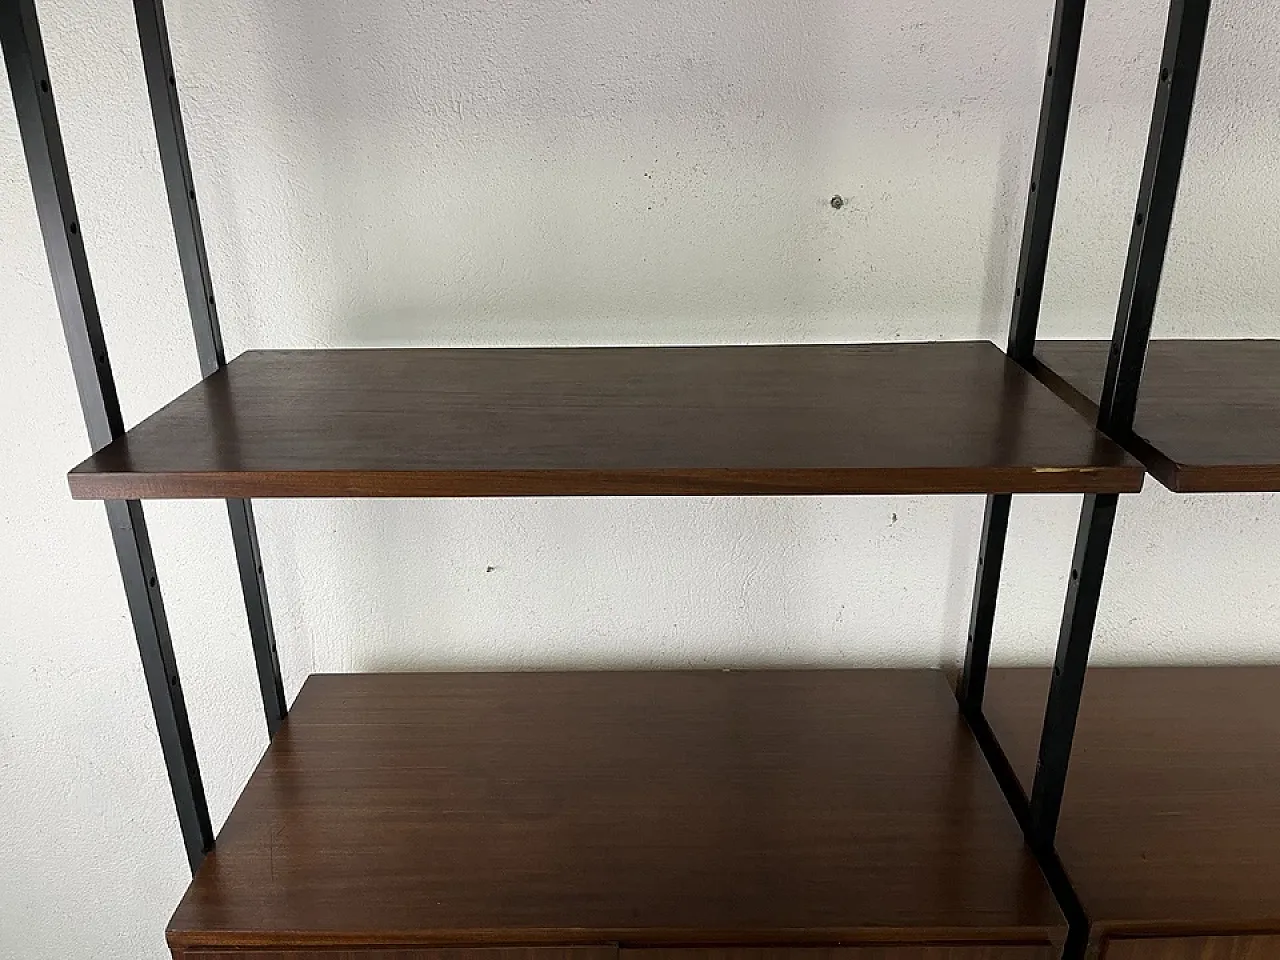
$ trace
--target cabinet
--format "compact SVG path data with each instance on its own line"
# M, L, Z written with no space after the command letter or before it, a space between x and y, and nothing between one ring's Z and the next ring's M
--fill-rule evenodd
M1058 841L1058 854L1087 915L1104 960L1270 960L1280 956L1280 701L1280 666L1168 667L1092 668L1082 704ZM1035 759L1034 723L1048 681L1044 670L993 670L986 711L1023 783L1030 781Z
M1119 939L1106 942L1101 955L1102 960L1273 960L1280 955L1280 936L1226 936L1222 937L1185 937L1162 939Z
M175 949L327 946L553 944L832 946L1052 945L1065 937L1065 922L939 672L924 670L769 671L316 675L308 679L170 922L167 939Z
M175 953L176 960L1050 960L1058 955L1055 948L1044 946L973 945L961 946L913 945L819 948L732 948L722 947L659 949L602 947L486 948L467 949L447 948L421 949L325 949L293 951L259 950L240 951L192 950Z

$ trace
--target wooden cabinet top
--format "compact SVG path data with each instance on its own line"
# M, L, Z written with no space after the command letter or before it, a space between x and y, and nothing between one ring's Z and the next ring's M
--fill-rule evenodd
M1087 675L1057 843L1061 858L1088 915L1102 931L1140 935L1280 931L1280 667L1196 667L1094 668ZM986 697L986 714L1025 785L1034 769L1036 744L1049 670L992 670Z
M940 673L930 670L313 675L259 765L170 924L169 941L177 946L616 943L631 944L1046 943L1061 936L1064 921Z

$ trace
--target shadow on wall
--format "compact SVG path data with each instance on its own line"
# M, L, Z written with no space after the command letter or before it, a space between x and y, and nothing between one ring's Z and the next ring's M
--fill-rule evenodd
M623 4L479 2L381 5L376 13L336 0L277 7L262 27L273 32L277 81L313 209L297 218L315 227L305 246L327 288L315 300L332 305L304 336L323 345L735 342L1004 337L1049 12L992 10L977 18L936 3L888 13L870 4L722 2L664 11ZM341 508L336 537L373 579L353 586L357 633L383 635L412 625L430 634L484 617L478 607L508 610L520 629L493 622L489 645L454 636L460 664L520 659L502 644L512 633L556 637L559 665L654 664L689 648L716 650L717 661L747 664L889 658L907 589L932 594L939 637L962 636L974 559L973 510L885 502L838 516L807 501L688 505L677 544L641 509L614 522L612 506L496 505L355 504ZM915 545L901 535L923 516L951 529L951 550L913 584L908 576L886 586L880 567L911 568ZM416 637L401 652L331 651L328 661L376 657L377 668L421 666ZM518 578L543 561L565 571L554 588L522 592ZM574 622L599 623L603 639L556 636ZM601 593L609 585L642 588L639 601ZM832 529L848 533L852 543L831 551ZM850 549L867 558L856 571L840 555ZM490 556L468 556L468 543L490 544ZM697 529L698 551L686 547L688 529ZM628 555L644 544L648 561ZM695 636L709 622L717 636Z
M278 6L261 27L273 33L277 84L300 146L298 172L319 209L308 211L307 255L321 260L332 307L309 334L321 343L574 343L828 340L1003 336L1007 266L1029 163L1048 11L963 13L932 3L897 12L835 0L806 4L720 2L662 11L629 4L479 2L380 5L376 12L334 0Z
M977 3L963 9L926 0L891 9L846 0L713 2L673 11L567 0L391 3L368 9L334 0L275 6L258 20L288 154L298 259L312 266L296 301L328 305L285 342L483 344L926 339L981 336L1003 340L1051 6ZM1280 280L1270 268L1280 241L1257 210L1280 205L1280 177L1257 175L1278 165L1280 25L1263 0L1222 0L1215 13L1162 306L1166 331L1178 335L1266 335L1274 330ZM1046 307L1048 334L1106 333L1114 312L1164 19L1164 0L1090 9ZM1213 274L1192 267L1214 249Z
M337 346L826 341L1005 337L1052 4L973 4L723 0L663 9L628 3L396 0L373 9L336 0L277 5L260 15L289 156L299 275L314 285L287 298L306 307L297 329L272 328L272 344ZM949 647L964 638L980 509L865 501L832 514L808 501L664 507L661 531L644 507L554 506L524 501L520 505L350 504L328 518L349 567L373 565L352 625L365 633L482 623L499 639L517 632L559 638L567 623L598 624L607 641L592 647L560 644L567 663L628 662L684 650L692 632L716 627L720 662L758 662L755 640L794 662L788 630L821 634L825 660L883 648L913 575L942 608L916 611ZM1049 280L1062 293L1045 311L1111 324L1163 24L1161 1L1091 12L1073 136ZM1241 118L1265 114L1267 81L1248 78L1279 59L1280 26L1257 0L1219 6L1220 59L1242 50L1258 55L1223 72L1206 68L1202 145ZM1187 163L1194 221L1231 249L1258 233L1239 229L1244 200L1195 179L1221 156ZM544 562L562 570L558 589L494 588ZM1255 254L1243 294L1254 302L1280 291ZM461 644L460 663L504 657L498 646ZM946 529L952 543L945 561L918 558ZM621 623L642 628L646 652L638 655ZM1205 297L1198 275L1176 305ZM1098 190L1096 160L1115 166ZM916 539L890 530L900 512ZM279 282L245 264L257 285ZM466 572L433 558L465 557ZM418 662L410 649L383 664ZM516 632L493 609L520 620ZM425 594L434 620L417 611ZM649 566L630 559L643 546Z

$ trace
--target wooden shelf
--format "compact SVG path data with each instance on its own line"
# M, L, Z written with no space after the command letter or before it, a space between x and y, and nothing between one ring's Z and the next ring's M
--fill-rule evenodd
M1272 491L1280 489L1280 340L1167 340L1150 342L1130 450L1163 485L1176 492ZM1036 348L1040 379L1089 418L1095 417L1110 342L1094 341L1045 341Z
M1130 944L1114 956L1132 960L1215 957L1261 960L1280 954L1280 667L1214 667L1094 668L1089 671L1077 729L1058 840L1060 858L1100 936L1151 938L1146 952ZM993 670L989 678L985 712L1024 784L1030 783L1049 670ZM1254 933L1221 941L1216 951L1197 952L1165 941Z
M75 468L69 478L74 497L90 499L227 497L821 494L1132 491L1141 488L1142 469L988 342L950 342L890 345L824 346L295 351L246 353Z
M356 675L317 675L307 680L282 731L274 738L170 923L167 939L177 950L193 948L438 945L844 945L897 943L970 945L867 953L866 958L1051 960L1065 924L977 747L960 718L950 689L939 671L853 671Z

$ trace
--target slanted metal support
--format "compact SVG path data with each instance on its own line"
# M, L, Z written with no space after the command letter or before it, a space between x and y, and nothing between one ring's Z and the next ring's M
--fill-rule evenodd
M1025 366L1033 355L1063 160L1086 5L1085 0L1057 0L1046 66L1037 139L1025 213L1007 353L1015 361ZM965 713L980 712L985 691L995 613L1012 499L1011 494L992 494L987 497L964 665L957 692Z
M976 573L965 659L957 691L962 709L968 714L981 712L985 692L998 594L1012 501L1010 494L988 494L986 503Z
M1098 429L1123 443L1131 433L1193 108L1211 0L1172 0L1137 207L1097 421ZM1084 497L1030 800L1018 792L1008 791L1033 846L1044 857L1052 854L1104 573L1118 501L1115 494L1091 494ZM1084 0L1059 0L1056 8L1034 166L1028 200L1008 350L1009 357L1026 366L1033 358L1042 292L1084 12ZM961 707L976 729L988 729L982 710L997 597L1012 496L1001 494L988 496L965 661L957 692ZM988 755L998 763L1004 760L993 735L987 737Z
M223 367L226 362L183 123L164 14L162 0L135 0L134 6L143 63L167 195L202 376L207 377ZM268 733L273 736L284 720L287 709L251 501L232 498L226 502Z
M1124 441L1132 432L1139 390L1173 218L1187 140L1189 133L1211 6L1210 0L1171 0L1161 66L1118 309L1099 408L1098 427L1105 432Z
M88 265L59 126L34 0L5 0L0 3L0 37L57 302L83 415L92 447L97 450L124 434L123 420ZM213 845L214 838L144 515L138 501L107 501L106 510L189 863L193 872Z
M1099 429L1122 442L1131 434L1190 125L1211 4L1209 0L1171 0L1147 149L1097 423ZM1077 533L1072 572L1043 727L1031 800L1030 822L1032 843L1041 849L1052 849L1059 819L1069 760L1116 506L1116 495L1086 495Z

